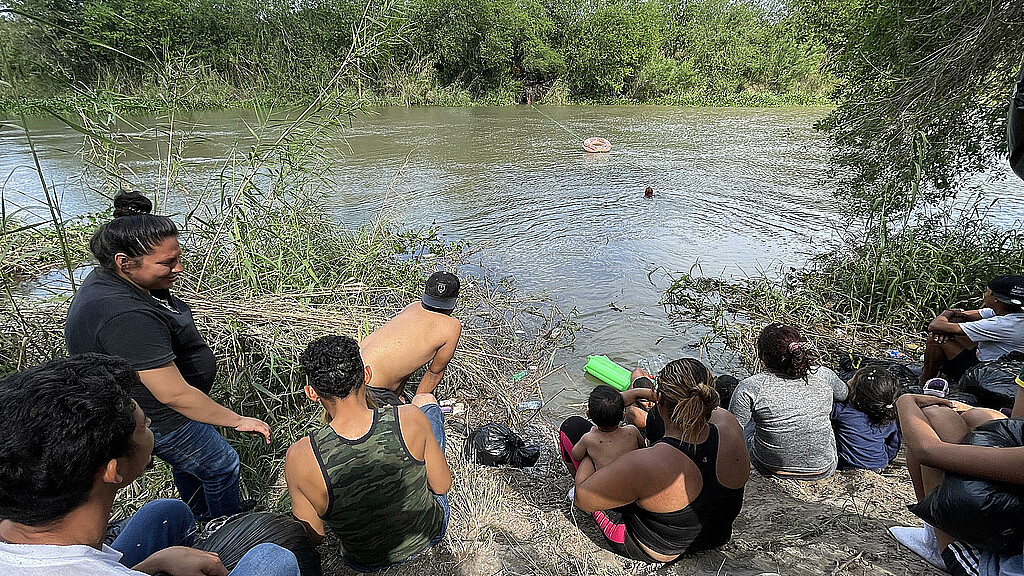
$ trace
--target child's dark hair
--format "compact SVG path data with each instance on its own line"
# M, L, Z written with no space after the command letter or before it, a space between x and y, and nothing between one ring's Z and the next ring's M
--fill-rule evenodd
M172 220L166 216L151 214L152 202L144 196L135 192L120 192L113 200L113 219L97 228L90 241L90 249L100 266L116 272L115 256L120 252L133 259L138 258L151 252L153 248L168 238L177 237L179 232Z
M876 366L870 366L859 369L850 380L849 386L850 390L847 403L851 406L864 413L873 424L877 426L887 425L895 421L897 417L897 411L895 407L896 400L899 394L899 388L894 378L886 369Z
M598 427L604 428L617 426L622 421L625 407L621 394L611 386L605 385L599 385L591 391L588 403L588 412L591 419Z
M757 347L758 357L768 370L778 375L790 378L807 378L812 364L815 360L808 344L804 342L799 331L794 327L776 323L771 323L763 329L757 340Z

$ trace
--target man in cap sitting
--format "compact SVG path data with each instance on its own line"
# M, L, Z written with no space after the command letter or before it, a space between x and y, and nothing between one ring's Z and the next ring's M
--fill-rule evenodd
M368 392L379 405L396 405L406 403L403 398L405 385L412 374L425 365L426 370L417 387L416 394L433 394L456 350L462 328L460 321L452 316L460 289L459 279L452 273L436 272L429 277L422 299L406 306L401 312L359 343L361 354L365 365L370 368L371 376L367 384Z
M930 322L923 369L920 378L922 385L942 371L949 379L956 381L971 367L980 362L995 361L1012 352L1024 352L1024 276L1008 275L994 278L989 283L983 297L982 308L975 310L947 309Z

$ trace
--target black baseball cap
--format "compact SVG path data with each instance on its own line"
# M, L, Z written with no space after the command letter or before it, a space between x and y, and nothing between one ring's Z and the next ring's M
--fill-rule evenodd
M424 294L422 298L422 303L430 307L445 310L451 310L455 308L457 299L460 289L460 281L456 275L446 272L436 272L428 278Z
M988 287L992 292L993 296L999 301L1017 306L1024 306L1024 276L1014 275L1005 275L994 278L988 283Z

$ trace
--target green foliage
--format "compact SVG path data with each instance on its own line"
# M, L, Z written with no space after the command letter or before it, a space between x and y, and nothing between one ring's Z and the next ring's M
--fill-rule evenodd
M126 106L149 108L188 108L268 102L304 102L324 89L348 91L385 103L464 103L469 100L504 103L539 100L553 85L569 91L551 95L554 100L611 100L622 98L645 101L732 102L738 92L769 95L744 101L774 102L779 94L803 93L807 99L819 98L830 83L818 73L824 49L803 31L801 22L766 12L756 0L691 0L678 6L661 0L418 0L395 4L384 0L318 0L296 4L277 0L195 0L185 3L168 0L18 0L14 18L0 20L0 73L10 86L0 85L0 108L32 108L32 98L51 98L49 104L66 105L80 98L79 92L106 91L125 99ZM373 14L375 52L357 56L354 68L339 79L336 73L352 47L368 8Z
M568 58L567 78L575 94L584 97L612 97L622 94L643 67L662 54L666 44L670 23L668 14L662 5L655 1L635 2L611 2L596 7L593 11L562 16L565 33L563 40Z
M818 72L824 52L816 43L803 37L798 21L793 19L777 19L759 5L731 0L704 0L686 3L682 9L674 49L678 57L691 62L703 83L702 90L708 93L766 89L776 93L790 91L809 78L821 84Z
M871 208L887 211L912 210L922 202L937 203L954 195L968 176L993 167L1005 153L1005 119L1009 94L1021 61L1021 39L1024 35L1024 2L978 2L974 0L849 0L857 16L833 33L845 46L832 58L843 82L836 94L839 105L819 126L832 136L834 172L843 179L845 192L855 199L854 209Z
M721 298L727 308L767 321L788 320L806 327L824 327L825 332L848 326L883 326L917 334L938 311L950 307L973 307L977 305L988 281L998 275L1019 273L1024 267L1024 233L1018 230L1002 230L986 224L982 213L969 213L954 217L944 214L930 217L909 226L896 227L873 225L867 229L849 233L841 246L817 256L805 268L785 270L778 279L763 277L747 279L738 283L714 282L713 286L705 280L682 274L668 291L667 302L691 313L706 312L711 291Z

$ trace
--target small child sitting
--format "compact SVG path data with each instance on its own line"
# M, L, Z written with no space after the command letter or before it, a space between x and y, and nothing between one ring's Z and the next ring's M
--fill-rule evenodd
M611 463L627 452L645 447L645 443L637 427L622 422L625 407L623 399L619 392L610 386L600 384L591 392L588 402L588 416L595 425L572 449L571 456L573 460L579 461L590 455L596 470Z
M831 414L832 426L835 434L838 457L838 469L860 468L878 471L888 465L896 456L901 444L901 437L896 423L897 413L895 406L899 391L897 384L886 369L879 367L864 367L857 371L848 383L849 395L846 401L834 403Z

